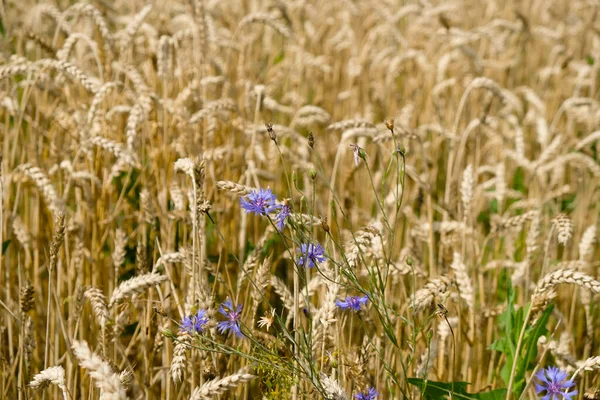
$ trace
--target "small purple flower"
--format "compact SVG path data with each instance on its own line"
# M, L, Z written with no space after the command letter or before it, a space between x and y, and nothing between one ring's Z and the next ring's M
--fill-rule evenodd
M323 247L319 244L305 243L301 244L301 248L297 250L301 253L301 255L298 261L298 265L303 266L310 268L314 266L318 263L326 261L325 251Z
M567 393L564 391L576 385L572 380L567 380L568 374L556 367L550 367L541 370L534 376L542 382L539 383L535 382L536 392L539 396L543 391L546 394L540 400L559 400L563 399L571 400L573 396L577 395L578 391L574 390Z
M206 310L200 308L196 315L188 316L184 317L180 325L180 331L186 331L191 334L197 333L199 334L204 332L205 327L209 321Z
M278 214L276 215L275 220L275 224L278 230L282 231L285 225L285 220L290 216L291 210L289 206L290 205L285 204L281 206L281 207Z
M272 193L271 189L259 189L253 191L247 195L247 199L243 198L240 199L240 203L243 209L248 213L253 213L259 215L266 215L272 211L279 209L281 205L276 204L276 195Z
M234 332L237 337L244 337L241 331L239 319L240 319L243 305L238 305L236 309L233 305L231 300L227 299L224 303L221 304L219 308L219 312L224 315L227 319L226 321L218 322L217 325L217 329L221 334L225 334L228 330Z
M340 308L344 310L350 310L358 312L362 310L361 306L365 306L369 298L365 295L366 296L351 296L347 297L343 300L336 300L335 304Z
M367 388L367 392L357 394L353 397L358 400L373 400L380 395L380 393L376 391L376 389L372 387L371 388Z

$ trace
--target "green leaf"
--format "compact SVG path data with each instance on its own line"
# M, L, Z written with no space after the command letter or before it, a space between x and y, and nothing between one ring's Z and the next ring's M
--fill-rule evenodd
M538 319L533 327L527 329L523 340L523 344L521 352L522 356L518 360L515 376L514 393L519 397L526 385L526 371L535 369L535 361L538 352L537 347L537 343L540 337L548 333L546 326L553 310L553 305L550 305L542 314Z
M499 389L487 392L473 393L468 393L466 388L470 383L464 382L441 382L431 381L415 378L409 378L407 382L419 388L423 397L428 400L432 400L447 399L450 394L452 394L453 399L474 400L501 400L505 398L506 394L506 389Z
M4 39L5 37L6 39L6 34L2 19L0 19L0 33Z
M524 194L526 193L526 190L525 175L522 167L518 167L515 172L513 179L513 189L518 191Z
M2 254L4 255L7 249L11 242L11 239L8 239L2 243Z
M586 60L589 65L594 65L594 59L591 55L587 55L589 56L586 56Z
M516 361L513 390L513 394L518 398L524 389L526 384L526 372L534 369L537 356L537 342L540 337L547 334L546 326L550 317L553 306L548 307L537 320L533 326L527 326L524 333L522 345L519 354L515 354L518 341L525 322L525 310L522 308L514 309L514 304L515 294L511 284L507 288L507 308L505 312L498 317L499 326L504 330L504 336L496 340L490 347L491 350L499 351L505 355L505 360L501 370L500 375L504 382L508 383L513 365L517 357Z
M273 62L273 66L274 65L278 64L284 60L285 56L285 52L282 50L275 58Z

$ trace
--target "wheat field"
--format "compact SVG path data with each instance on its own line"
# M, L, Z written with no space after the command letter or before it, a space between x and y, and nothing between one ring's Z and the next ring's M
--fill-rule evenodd
M597 0L326 0L89 0L0 0L0 133L2 139L0 181L0 399L326 399L330 400L437 399L600 399L600 251L597 244L600 210L600 5Z

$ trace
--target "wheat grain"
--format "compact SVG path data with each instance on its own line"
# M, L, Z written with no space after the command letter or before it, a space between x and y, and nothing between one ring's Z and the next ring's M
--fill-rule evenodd
M293 297L289 289L285 283L279 278L275 276L271 276L270 281L271 285L275 291L280 297L283 303L284 307L290 311L294 311L294 302Z
M99 325L104 329L107 323L110 319L110 315L106 303L106 299L102 291L97 288L91 287L84 292L84 297L89 300Z
M248 25L258 23L264 24L269 26L286 38L292 38L293 34L291 30L288 27L268 13L257 12L246 16L239 22L238 27L238 31Z
M111 256L115 270L118 270L124 264L126 255L127 238L127 234L122 229L118 229L115 231L114 242L114 249Z
M54 187L50 181L40 168L32 166L31 164L26 163L17 167L17 171L22 173L34 182L42 194L50 211L51 211L54 216L62 213L64 208L64 204L62 200L58 195Z
M229 181L218 181L216 184L217 188L231 192L239 195L244 196L257 189L245 185L239 184Z
M338 382L334 379L322 373L320 380L327 400L347 400L348 397Z
M71 34L65 41L63 45L56 53L56 58L60 61L67 61L69 57L71 51L75 44L80 40L84 42L91 50L93 55L98 58L98 53L99 51L96 42L83 33L75 32Z
M259 267L256 271L254 281L255 281L252 289L251 294L254 302L253 309L256 310L261 302L264 296L264 291L269 283L269 279L270 271L272 263L272 257L266 257L262 262ZM252 317L256 313L251 313Z
M473 191L475 184L473 172L473 168L470 163L465 169L463 173L463 177L460 188L461 193L461 197L465 218L469 215L471 203L473 196Z
M570 219L567 215L561 213L557 215L557 216L553 218L552 222L555 227L557 231L558 242L563 245L566 245L569 239L571 238L573 229L572 227L572 223Z
M173 351L173 358L171 362L170 371L171 376L173 381L177 383L181 382L185 370L186 358L186 352L188 348L191 343L191 338L190 334L186 331L178 331L178 339Z
M468 272L466 265L462 261L460 253L455 252L453 258L451 269L454 271L456 279L455 280L457 284L461 298L465 301L468 307L472 310L474 307L473 290L473 286L470 278Z
M450 288L452 281L449 277L445 276L439 276L441 277L430 280L423 288L418 290L413 297L411 306L415 313L423 310L431 306L436 298L440 298L446 294Z
M591 357L581 362L577 362L578 368L573 374L571 378L573 381L577 375L582 371L589 371L600 370L600 356L594 356L596 357Z
M87 3L77 3L71 7L63 14L65 17L71 14L76 14L81 13L90 16L97 27L103 40L103 47L106 57L112 58L113 51L112 50L112 44L113 40L112 35L104 18L99 10L91 4Z
M596 226L591 224L585 231L581 238L579 245L579 259L582 261L589 261L589 260L593 254L593 248L596 241Z
M127 165L134 167L137 167L139 163L135 154L124 148L125 147L121 144L100 136L95 136L90 139L90 143L103 149L113 154L120 161L121 161Z
M119 46L121 47L121 51L128 47L139 28L146 17L152 9L152 5L146 5L136 14L122 31L118 32L116 36L119 41Z
M557 284L567 283L576 285L587 289L595 293L600 293L600 282L582 272L572 269L559 269L550 273L543 277L543 279L539 281L532 297L534 299L543 293L554 288Z
M67 388L65 382L65 372L63 366L55 366L47 368L34 376L33 380L29 384L30 387L36 390L42 390L46 388L51 384L57 385L61 391L63 400L68 400L67 392Z
M221 100L217 100L209 103L202 109L192 115L189 121L190 124L194 124L199 122L210 115L220 112L224 111L232 113L237 112L237 107L233 100L229 99L223 99Z
M15 215L12 221L12 225L13 231L18 241L25 250L28 251L30 247L32 239L27 227L23 222L19 215Z
M73 353L78 360L80 367L87 369L90 377L94 379L94 384L104 392L100 396L105 399L121 400L127 398L125 390L119 379L118 375L114 373L110 365L99 356L90 350L87 342L83 341L74 340L72 346Z
M197 388L195 388L189 400L204 400L211 399L225 392L235 388L242 384L250 381L256 377L244 370L240 370L240 371L227 377L210 381Z
M108 306L110 308L116 303L128 297L136 295L151 287L155 286L168 279L168 277L154 273L147 273L149 274L140 275L123 282L112 293Z

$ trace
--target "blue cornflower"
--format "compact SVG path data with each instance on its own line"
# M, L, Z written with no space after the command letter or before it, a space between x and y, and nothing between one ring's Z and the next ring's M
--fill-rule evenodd
M298 265L303 266L310 268L316 265L316 263L324 262L326 260L326 256L324 254L325 250L320 244L304 243L306 244L301 244L301 248L297 250L301 253L301 255L298 261Z
M290 216L291 210L289 206L290 205L285 204L281 206L281 207L278 214L276 215L275 220L275 224L278 230L282 231L285 225L285 220Z
M366 296L351 296L347 297L343 300L336 300L335 304L340 308L346 310L350 310L358 312L362 310L362 306L366 305L369 298L365 295Z
M276 204L276 195L272 193L271 189L257 189L259 190L254 190L244 198L240 198L240 203L243 209L248 213L254 213L258 215L266 215L272 211L279 209L282 205Z
M380 395L380 393L376 391L376 389L372 387L371 388L367 388L367 392L357 394L353 397L358 400L373 400Z
M191 334L196 333L203 333L205 327L209 321L206 310L200 308L196 315L188 316L184 317L180 325L180 331L186 331Z
M575 390L566 393L565 390L576 385L572 380L567 379L567 373L556 367L550 367L541 370L535 375L537 379L541 381L540 383L535 382L536 392L539 396L543 391L546 394L540 400L559 400L564 399L571 400L573 396L577 395L579 391Z
M236 309L233 305L231 300L227 299L224 303L221 304L219 308L219 312L224 315L227 319L226 321L218 322L217 324L217 328L220 333L223 334L230 330L234 332L238 337L243 337L240 326L239 320L241 316L242 309L243 305L238 305Z

